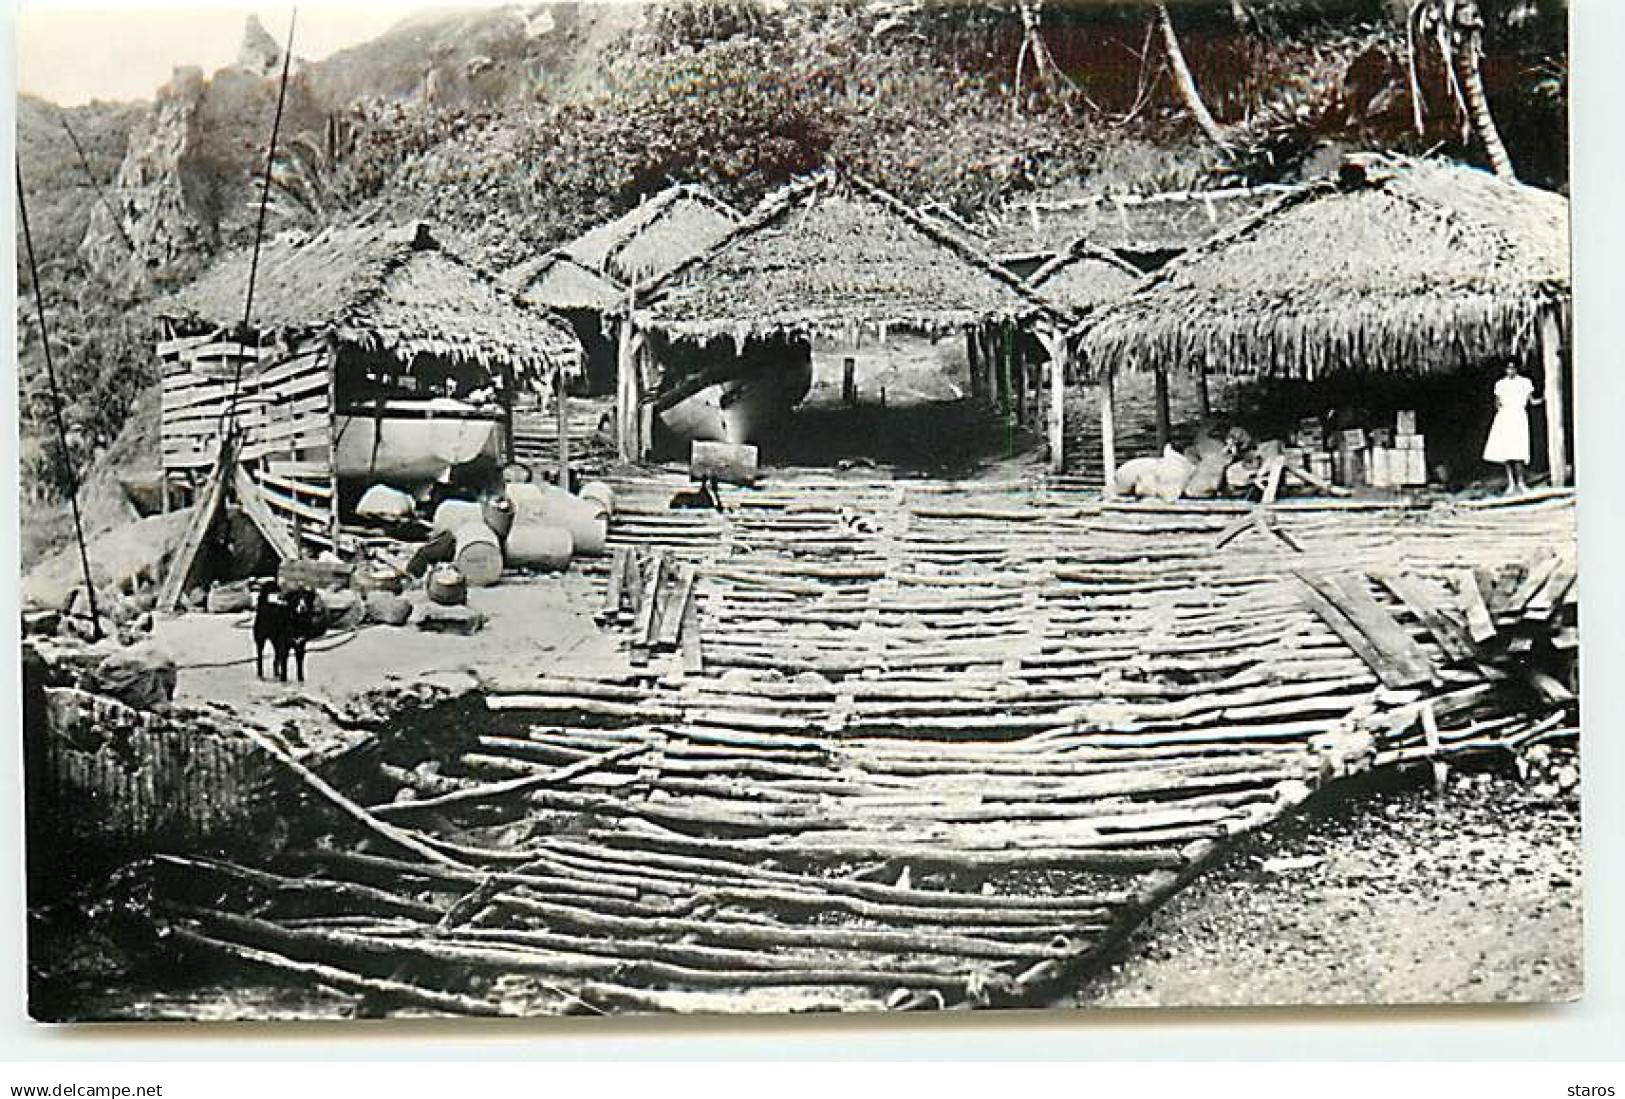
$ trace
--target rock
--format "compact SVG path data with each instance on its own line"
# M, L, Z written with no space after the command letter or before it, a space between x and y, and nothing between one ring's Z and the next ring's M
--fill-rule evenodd
M416 619L416 627L425 632L454 634L467 636L478 632L485 627L486 616L465 606L444 606L431 604L423 607Z
M135 708L152 709L167 703L173 698L177 679L176 665L171 658L150 645L142 644L110 653L96 667L92 675L95 688Z
M343 562L300 559L283 561L278 568L277 580L279 588L284 592L306 589L318 591L346 589L352 585L353 567Z
M397 627L405 625L410 619L413 611L412 604L401 595L386 591L380 590L368 593L365 598L365 621Z
M349 590L318 592L318 599L324 613L325 624L329 629L338 630L354 629L362 624L366 615L366 608L361 598L356 592Z
M252 593L245 587L234 585L222 585L211 588L204 603L209 614L226 614L239 613L252 609L254 601Z
M57 633L62 621L62 614L56 610L45 609L43 610L25 611L22 616L22 632L24 637L51 636Z

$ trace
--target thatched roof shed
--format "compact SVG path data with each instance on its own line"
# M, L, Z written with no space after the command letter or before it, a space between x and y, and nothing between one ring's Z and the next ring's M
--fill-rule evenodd
M728 234L739 221L738 213L697 185L673 185L622 216L592 229L561 249L582 266L624 284L657 279Z
M934 336L998 322L1020 322L1042 314L1065 324L1071 314L1044 299L937 223L876 186L849 174L827 171L787 187L766 201L730 234L641 293L634 319L639 328L658 329L670 338L702 342L727 335L737 342L786 334L850 337L861 330L882 334L894 328Z
M626 291L611 279L583 265L562 250L554 250L511 269L500 277L502 284L516 293L525 304L562 311L608 312L625 299Z
M522 305L494 281L442 249L425 224L399 228L330 228L312 236L285 236L265 243L260 250L250 326L260 334L283 333L292 341L327 335L341 345L387 353L408 364L420 354L514 370L518 377L534 380L550 377L556 369L575 375L581 368L581 347L565 321L542 310ZM245 248L217 262L202 278L158 305L157 313L181 330L235 329L241 324L252 253Z
M988 227L990 252L1002 261L1063 253L1071 242L1082 239L1102 249L1153 256L1187 250L1255 213L1297 188L1281 184L1208 191L1189 191L1136 195L1096 195L1067 198L1037 198L1016 206Z
M1080 314L1127 297L1144 277L1139 270L1110 252L1099 248L1085 240L1078 240L1064 252L1043 265L1027 279L1027 285L1045 297Z
M1502 180L1482 171L1439 163L1369 159L1350 162L1338 177L1280 197L1272 206L1161 269L1128 298L1091 316L1080 329L1082 351L1092 370L1154 369L1312 377L1334 371L1446 371L1496 358L1527 358L1538 348L1543 310L1566 311L1570 293L1568 203L1562 196Z

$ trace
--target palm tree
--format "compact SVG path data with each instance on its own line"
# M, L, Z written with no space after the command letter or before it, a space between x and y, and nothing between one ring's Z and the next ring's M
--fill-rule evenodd
M1417 63L1422 42L1431 38L1445 67L1451 93L1470 130L1482 143L1491 168L1499 178L1516 180L1515 172L1490 110L1480 68L1483 45L1484 23L1476 0L1412 0L1407 17L1407 36L1409 44L1409 73L1413 104L1413 118L1419 133L1422 129L1422 96Z
M1215 119L1204 103L1183 53L1169 12L1165 2L1159 0L1155 5L1155 21L1160 29L1174 85L1185 108L1208 139L1222 150L1228 151L1233 145L1225 131Z

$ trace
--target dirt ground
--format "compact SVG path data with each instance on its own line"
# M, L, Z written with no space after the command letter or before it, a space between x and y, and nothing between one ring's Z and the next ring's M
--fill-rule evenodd
M354 632L337 632L311 644L305 685L257 679L253 659L251 614L190 614L158 620L153 641L176 660L178 667L177 700L243 703L271 702L297 689L333 701L392 681L475 674L488 679L607 671L624 665L617 632L598 629L591 620L599 597L590 578L572 573L560 576L504 579L498 586L470 589L467 605L487 615L486 628L469 637L423 632L411 623L403 627L368 626ZM417 605L425 601L421 589L408 595Z
M1358 790L1250 836L1131 935L1112 962L1056 1006L1113 1007L1243 1006L1567 1001L1583 991L1582 851L1578 798L1508 776L1458 776L1441 798L1420 783L1395 790Z

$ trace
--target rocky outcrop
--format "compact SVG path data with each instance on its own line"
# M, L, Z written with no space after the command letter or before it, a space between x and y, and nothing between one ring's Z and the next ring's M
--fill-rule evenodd
M163 276L212 247L215 239L214 227L198 216L188 198L184 181L190 156L198 143L198 118L207 87L201 71L195 67L176 68L170 82L159 90L151 113L132 133L124 161L107 196L112 209L100 204L94 209L80 250L89 265L113 281L131 281Z
M237 61L238 68L264 76L272 75L278 71L282 60L282 50L279 44L264 27L257 16L252 14L247 17L243 38L239 46Z

